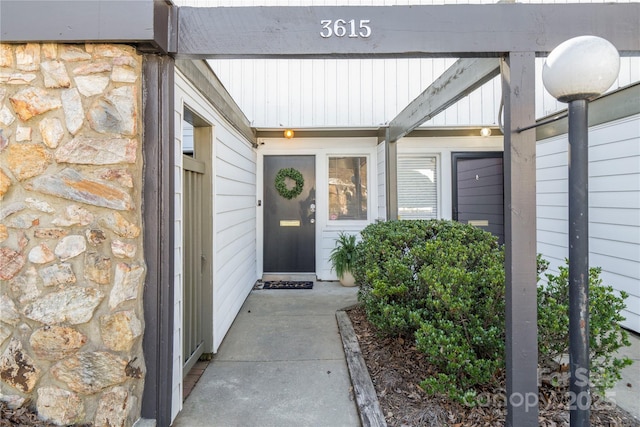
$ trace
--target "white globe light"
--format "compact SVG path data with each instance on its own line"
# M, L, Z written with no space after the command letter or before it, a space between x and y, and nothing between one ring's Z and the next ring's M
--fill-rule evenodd
M568 102L579 99L589 99L604 93L615 81L618 76L620 65L620 58L617 49L608 41L602 38L594 36L580 36L565 41L551 51L545 62L542 72L543 83L548 92L561 102Z

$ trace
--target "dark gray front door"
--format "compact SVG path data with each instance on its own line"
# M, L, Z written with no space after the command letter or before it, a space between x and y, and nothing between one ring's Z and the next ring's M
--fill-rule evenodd
M303 156L264 156L264 272L277 273L315 273L315 211L316 207L315 186L315 156L311 155ZM278 171L288 168L292 168L300 172L304 178L304 185L301 194L290 200L280 195L275 187L275 179ZM294 187L296 183L288 178L285 181L289 189Z
M500 243L504 244L504 210L503 169L503 152L483 152L481 153L454 153L452 158L453 168L453 219L465 223L470 223L490 232L498 237Z

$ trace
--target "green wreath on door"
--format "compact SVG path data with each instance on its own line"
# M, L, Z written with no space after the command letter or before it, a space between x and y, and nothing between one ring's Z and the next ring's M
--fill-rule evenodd
M290 200L299 196L302 192L304 184L304 179L302 174L297 170L293 168L283 168L278 171L275 178L275 187L278 193L283 197ZM285 182L287 177L295 182L295 186L290 189Z

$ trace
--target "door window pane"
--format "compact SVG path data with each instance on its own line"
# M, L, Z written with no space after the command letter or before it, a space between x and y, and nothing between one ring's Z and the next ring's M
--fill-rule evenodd
M329 220L367 220L367 157L329 157Z
M418 155L398 155L398 215L399 219L436 219L438 214L437 209L437 180L436 157L432 156Z

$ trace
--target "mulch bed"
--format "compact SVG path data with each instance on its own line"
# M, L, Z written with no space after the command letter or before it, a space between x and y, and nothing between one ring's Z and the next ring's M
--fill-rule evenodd
M27 426L34 427L54 427L55 425L38 419L37 415L27 407L23 407L16 409L10 409L4 402L0 401L0 427Z
M380 406L390 427L450 426L457 427L504 426L506 416L505 389L491 390L484 390L479 394L485 400L481 404L471 407L452 402L445 398L429 396L419 387L420 382L434 373L425 355L417 351L413 342L399 338L380 338L371 324L367 321L362 308L356 307L347 311L359 342L360 348L378 396ZM552 387L543 377L540 389L539 425L544 427L569 426L568 400L564 396L567 389L558 386ZM591 426L622 427L640 427L640 423L632 418L629 414L607 402L595 400L592 406L591 417Z

